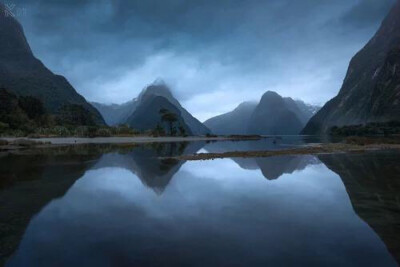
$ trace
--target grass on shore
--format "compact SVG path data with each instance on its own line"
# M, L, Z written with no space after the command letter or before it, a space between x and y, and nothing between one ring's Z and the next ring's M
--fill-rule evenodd
M341 143L332 143L312 145L308 145L298 148L284 149L280 150L258 151L237 151L218 153L202 153L190 155L184 155L173 158L179 160L187 160L191 161L202 160L209 160L227 158L253 158L268 157L290 155L313 155L329 153L341 153L362 152L374 150L400 149L400 137L384 138L351 137L346 139Z

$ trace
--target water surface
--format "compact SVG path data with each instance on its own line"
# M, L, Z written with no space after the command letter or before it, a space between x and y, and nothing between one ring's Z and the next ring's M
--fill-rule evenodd
M399 200L398 195L400 170L397 164L398 152L383 152L313 156L289 156L254 159L225 159L189 162L166 160L157 156L176 155L225 149L228 143L195 143L143 146L122 151L74 151L36 155L2 156L0 165L3 181L0 193L1 215L1 251L4 258L11 255L6 262L7 266L259 266L395 266L398 255Z

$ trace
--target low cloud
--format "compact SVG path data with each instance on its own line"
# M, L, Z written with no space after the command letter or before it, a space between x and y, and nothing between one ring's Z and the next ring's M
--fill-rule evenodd
M204 1L162 0L135 1L121 0L105 1L52 0L21 1L16 4L26 8L26 15L19 17L34 52L52 71L66 76L80 93L90 100L111 103L122 103L134 98L145 86L158 78L164 79L172 88L177 97L189 111L202 120L214 115L228 111L243 101L259 99L266 90L273 90L283 95L302 99L310 103L322 104L338 93L351 57L372 37L394 0L270 0L266 1L252 0L247 1L237 0Z

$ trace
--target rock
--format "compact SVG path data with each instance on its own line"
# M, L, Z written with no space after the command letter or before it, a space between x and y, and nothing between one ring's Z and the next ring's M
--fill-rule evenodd
M377 122L400 121L400 1L396 1L395 5L383 22L379 30L363 49L354 56L350 63L347 74L342 87L338 95L327 103L309 122L301 133L308 134L325 134L329 132L331 127L338 126L365 124L373 122Z

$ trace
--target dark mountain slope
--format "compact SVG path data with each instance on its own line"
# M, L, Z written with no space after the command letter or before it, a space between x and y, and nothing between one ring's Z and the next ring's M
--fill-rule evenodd
M179 102L172 94L169 88L164 82L160 81L156 81L156 82L149 86L140 94L138 98L138 102L140 102L148 96L150 95L163 97L166 99L179 110L184 121L190 129L194 135L204 135L211 132L210 130L194 117L184 108L183 108Z
M155 129L157 125L164 126L165 130L168 131L168 126L161 120L160 110L164 109L176 115L177 121L175 124L175 127L182 126L185 130L186 134L190 135L193 134L189 126L185 122L183 118L179 109L165 98L161 96L151 95L147 95L141 99L140 103L137 107L132 115L127 119L127 124L133 128L142 131L151 130Z
M104 117L109 125L123 124L136 125L141 127L137 129L143 129L144 124L140 126L136 118L134 124L131 117L143 117L147 124L151 120L144 118L146 110L154 115L157 115L159 111L159 107L155 105L151 106L145 106L150 103L143 103L150 98L161 97L165 103L168 102L169 110L174 110L177 115L179 113L185 124L189 127L190 131L193 135L205 135L211 131L194 117L185 109L181 105L178 100L174 97L166 84L158 80L144 89L136 99L120 105L112 104L114 105L107 105L96 103L92 103ZM138 115L136 114L140 106L142 114ZM157 110L150 110L153 108L157 108ZM144 128L148 128L149 124ZM152 126L154 123L151 123Z
M297 115L297 116L304 125L306 125L313 115L318 111L320 107L313 105L307 104L304 102L300 100L295 100L289 97L285 97L284 100L288 109Z
M297 134L301 131L303 124L294 112L290 111L286 104L284 100L281 96L274 92L269 91L264 94L260 102L251 117L248 128L248 133L251 134L274 135L280 135L284 134L289 135L293 135Z
M95 102L91 102L91 103L100 113L103 117L107 125L114 126L126 123L126 122L129 117L134 111L137 105L136 99L135 99L120 105L115 104L111 104L109 105Z
M351 61L347 74L342 87L338 95L327 103L310 121L302 132L306 134L318 134L327 133L332 126L339 126L359 124L363 124L371 122L384 122L394 120L400 120L400 2L398 1L383 22L379 30L375 35L361 51L357 53Z
M243 135L250 134L271 134L270 127L274 127L273 131L277 134L298 134L300 130L297 130L303 128L308 121L315 113L319 108L319 107L307 104L300 100L293 100L292 98L288 97L283 98L274 92L267 92L264 96L265 98L260 103L252 102L244 102L232 111L212 118L204 122L205 127L206 126L215 134L227 135L232 134L239 134ZM280 116L283 116L283 111L287 114L294 113L290 115L286 115L293 119L285 123L281 122L271 123L271 114L275 114L276 111L279 111ZM290 116L294 114L297 119ZM299 121L303 125L299 127ZM256 110L258 114L254 114ZM256 122L252 120L256 118Z
M236 108L232 111L212 118L204 122L204 125L210 129L214 134L224 135L235 134L242 135L247 134L247 126L251 116L258 104L254 102L243 102Z
M104 124L104 121L99 112L93 107L80 95L75 90L63 76L55 75L49 70L34 56L26 39L21 25L16 21L14 17L7 15L4 5L0 3L0 87L19 95L35 97L42 101L47 110L52 113L57 113L62 106L69 105L80 105L91 114L94 120L99 124Z

